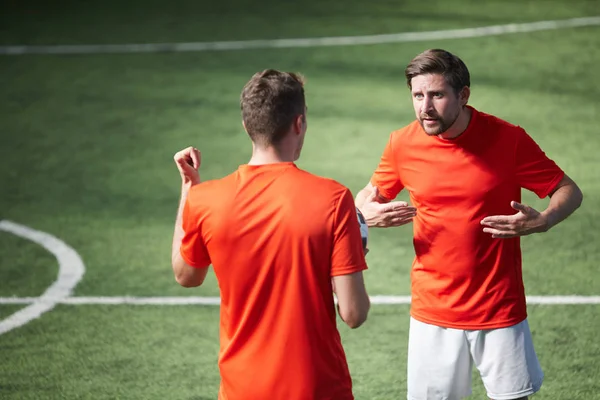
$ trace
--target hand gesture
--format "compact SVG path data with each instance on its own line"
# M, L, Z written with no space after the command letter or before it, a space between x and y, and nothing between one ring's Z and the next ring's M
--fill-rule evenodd
M512 201L510 206L519 212L512 215L490 216L484 218L480 223L486 227L482 231L492 234L492 238L509 238L528 235L534 233L547 231L547 220L545 216L536 210L524 204Z
M404 225L411 222L416 215L416 208L408 205L408 203L401 201L396 201L385 203L381 203L377 201L380 192L376 186L371 194L366 199L364 203L360 209L369 227L394 227Z
M183 184L191 186L200 183L200 178L198 170L201 163L201 153L194 147L189 147L174 154L174 159L181 176Z

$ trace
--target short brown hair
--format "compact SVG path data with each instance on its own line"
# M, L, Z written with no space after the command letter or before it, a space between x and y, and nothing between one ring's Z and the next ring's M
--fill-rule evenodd
M299 74L279 71L272 69L267 69L261 72L256 73L244 87L240 99L240 106L245 127L253 142L265 146L277 144L285 134L296 117L305 113L304 78Z
M408 87L412 89L411 81L413 77L424 74L438 74L443 75L446 81L455 91L457 95L465 86L470 87L470 74L464 62L458 57L447 51L440 49L430 49L425 51L413 58L406 68L405 73Z

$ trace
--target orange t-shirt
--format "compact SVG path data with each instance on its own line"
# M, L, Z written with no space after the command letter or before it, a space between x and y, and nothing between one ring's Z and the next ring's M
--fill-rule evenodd
M336 323L336 315L331 282L332 276L349 274L366 269L359 225L352 195L348 189L332 180L316 176L297 168L293 162L257 166L243 165L234 173L222 179L202 183L191 188L183 213L184 237L181 248L182 257L191 266L204 267L212 263L221 293L219 366L221 374L220 400L305 399L324 400L353 400L351 379Z
M467 129L457 138L449 140L427 135L417 121L392 133L370 183L379 188L382 196L391 200L404 188L408 190L412 204L418 209L413 223L415 256L411 273L412 295L411 315L417 320L439 326L463 329L490 329L511 326L525 319L527 315L522 273L520 238L494 239L484 231L480 221L487 216L516 214L510 205L511 201L521 202L521 187L531 190L541 198L548 196L565 174L540 148L522 128L471 108L472 116Z

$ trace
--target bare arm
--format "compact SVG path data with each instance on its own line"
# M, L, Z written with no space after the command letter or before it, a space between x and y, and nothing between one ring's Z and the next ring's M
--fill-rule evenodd
M377 187L375 187L369 182L356 196L355 201L355 205L362 213L369 227L392 227L404 225L411 222L416 213L416 208L408 205L408 203L401 201L391 201L380 195Z
M355 205L360 209L362 208L367 200L373 193L377 189L372 185L370 181L356 196L355 201ZM374 198L374 200L380 203L387 203L391 201L377 194Z
M351 274L332 277L333 286L338 300L338 312L341 318L350 328L354 329L359 327L366 321L370 306L370 300L367 294L364 282L362 270Z
M172 266L176 281L183 287L193 287L200 286L203 282L207 274L208 266L200 268L191 266L186 263L181 255L180 250L183 238L185 233L182 226L182 220L183 210L187 197L187 195L191 186L183 184L182 189L181 198L177 214L173 237L172 250Z
M550 201L548 206L544 211L540 212L529 206L514 201L510 204L518 213L511 215L490 216L485 218L480 223L485 226L482 231L492 234L493 238L508 238L528 235L534 233L545 232L565 219L570 215L581 205L583 198L583 194L575 182L565 175L554 190L550 195Z
M176 281L182 286L187 287L194 287L202 284L206 276L209 266L201 267L193 267L187 264L181 255L180 250L185 233L183 226L183 211L190 188L200 182L200 177L198 171L200 164L200 152L191 146L175 154L174 158L182 179L182 184L181 197L176 218L172 246L172 266Z
M541 214L546 218L546 230L550 229L565 219L575 211L582 203L583 199L583 195L580 189L574 181L565 174L565 175L554 190L550 195L550 201L548 206Z

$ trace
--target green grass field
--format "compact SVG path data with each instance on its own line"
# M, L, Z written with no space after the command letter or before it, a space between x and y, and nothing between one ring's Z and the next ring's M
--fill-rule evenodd
M299 167L339 180L355 193L368 182L390 132L412 121L414 115L402 72L408 60L426 48L441 47L460 55L472 73L471 105L524 127L582 188L585 197L582 209L550 232L523 238L526 294L600 296L598 273L600 233L600 77L600 27L594 26L476 38L353 46L182 53L0 56L0 217L56 236L76 250L85 263L86 272L73 296L218 296L218 288L213 274L200 289L182 289L173 280L170 264L170 248L180 182L171 155L190 144L202 150L202 179L221 178L249 159L251 147L241 125L238 101L242 85L258 70L273 68L302 72L307 78L309 129ZM463 28L600 15L598 1L432 1L323 1L292 2L232 0L217 2L179 1L64 1L53 3L9 0L0 15L0 45L106 44L210 41L364 35ZM158 305L62 305L25 325L0 336L0 399L217 399L218 307ZM546 380L536 399L600 399L600 305L530 305L529 320ZM339 324L354 381L356 399L404 399L409 305L374 305L365 327L352 331ZM33 243L0 230L0 297L38 297L57 278L58 264L53 255ZM388 230L372 230L366 282L370 295L409 295L412 251L411 226ZM524 201L540 210L548 203L525 192ZM25 306L0 304L0 320ZM485 390L475 378L472 399L485 399Z

